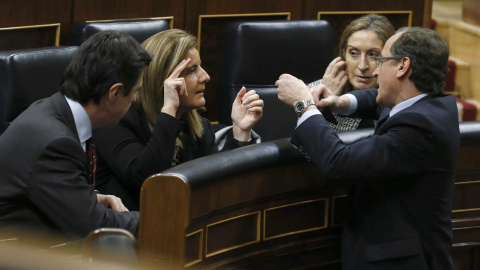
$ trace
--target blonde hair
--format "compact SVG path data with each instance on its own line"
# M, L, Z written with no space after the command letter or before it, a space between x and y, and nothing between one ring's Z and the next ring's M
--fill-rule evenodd
M365 30L374 32L377 36L382 42L382 45L385 45L386 41L393 35L395 34L395 30L389 20L384 16L376 14L368 14L370 15L365 15L351 22L345 29L341 37L339 47L339 56L341 56L343 60L345 60L348 43L349 38L355 33L359 31ZM354 90L353 87L349 81L347 81L346 85L340 94L344 94Z
M145 69L143 77L143 85L141 90L137 92L136 106L140 107L144 112L150 127L153 128L164 103L164 81L168 78L175 68L187 55L192 48L198 48L197 38L183 30L175 29L165 30L152 36L141 44L152 56L152 61L149 66ZM182 117L186 122L189 128L190 134L195 140L201 137L203 133L203 128L200 118L196 108L185 113ZM177 145L182 146L181 141L177 137Z

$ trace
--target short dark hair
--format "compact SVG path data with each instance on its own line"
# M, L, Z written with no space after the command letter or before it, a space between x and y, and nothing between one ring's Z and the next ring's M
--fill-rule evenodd
M122 83L124 86L124 95L127 96L138 81L142 71L151 62L151 56L134 38L127 34L119 31L108 30L94 34L81 45L66 69L60 88L60 91L69 98L79 102L80 104L85 105L91 100L98 104L101 97L108 93L111 86L117 83Z
M433 30L416 27L405 27L398 30L397 33L402 33L396 41L392 45L390 51L393 57L400 59L404 57L410 57L412 72L409 78L414 84L419 91L435 96L442 95L445 85L445 77L449 69L447 65L449 56L449 47L445 38L441 35Z

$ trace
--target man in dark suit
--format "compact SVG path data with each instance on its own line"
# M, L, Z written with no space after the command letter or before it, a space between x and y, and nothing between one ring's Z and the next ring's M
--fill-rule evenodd
M295 105L300 118L291 141L315 164L326 180L349 185L348 208L342 231L342 269L452 269L451 249L452 243L451 212L454 182L454 172L459 143L459 127L455 97L443 94L444 78L447 71L448 45L444 38L434 31L418 28L402 28L387 41L381 53L382 57L377 57L377 67L374 73L379 85L378 90L374 89L355 91L340 97L335 96L323 86L319 86L310 93L303 82L287 74L282 75L277 82L279 99L287 104ZM315 105L309 105L313 99L319 108L330 108L333 112L368 118L380 119L373 136L348 145L344 144L329 126Z
M56 235L66 240L84 237L95 229L102 227L113 227L126 229L133 232L137 227L139 212L129 212L117 197L97 194L93 184L94 174L88 176L87 140L91 137L92 129L118 122L130 107L131 102L135 100L137 90L141 87L143 70L150 63L151 57L130 35L116 31L106 31L94 35L79 47L78 51L67 68L59 92L49 97L34 103L11 123L0 139L0 238L21 239L24 234L40 237Z

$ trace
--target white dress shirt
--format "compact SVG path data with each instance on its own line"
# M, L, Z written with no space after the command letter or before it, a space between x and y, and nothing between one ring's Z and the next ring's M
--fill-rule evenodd
M422 93L424 94L421 94L406 100L398 104L390 111L389 115L390 117L404 109L407 108L412 105L420 99L426 96L428 94ZM355 112L357 108L358 104L358 102L355 96L351 94L342 95L348 97L350 100L350 104L349 108L346 113L342 114L343 115L347 115L347 116ZM314 110L309 110L304 113L297 121L297 127L307 119L313 115L320 114L322 113L317 109Z
M87 114L82 105L76 101L72 100L65 96L68 103L72 112L74 120L79 137L80 142L85 152L86 150L86 142L92 135L92 128L90 119Z

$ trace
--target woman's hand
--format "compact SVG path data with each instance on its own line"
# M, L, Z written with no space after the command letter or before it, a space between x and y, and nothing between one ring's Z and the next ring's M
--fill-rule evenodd
M264 102L258 95L255 90L251 90L247 92L245 87L242 87L238 93L233 103L232 108L232 113L231 115L233 123L233 134L235 139L239 141L249 141L251 138L251 132L252 128L261 118L263 114L263 108Z
M164 103L161 112L167 113L176 118L176 113L178 108L180 104L179 96L188 96L188 92L186 86L184 78L179 77L181 73L188 65L192 60L190 58L182 60L176 67L168 78L164 82Z
M336 95L340 95L348 79L348 75L346 70L346 62L341 59L341 57L337 57L329 64L322 79L322 83Z

